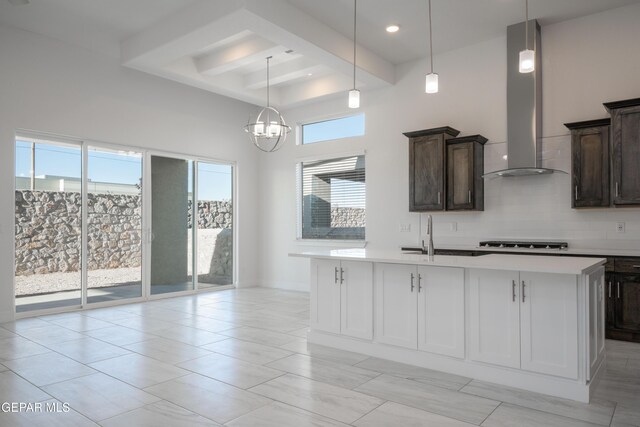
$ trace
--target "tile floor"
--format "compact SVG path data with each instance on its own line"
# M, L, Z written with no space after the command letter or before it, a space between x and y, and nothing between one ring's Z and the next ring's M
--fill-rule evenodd
M607 368L590 405L509 388L306 343L305 336L308 319L308 294L260 288L241 290L229 290L144 303L26 319L0 326L0 402L37 402L55 409L68 402L70 412L13 414L0 411L0 426L217 426L435 426L640 426L640 344L607 341Z

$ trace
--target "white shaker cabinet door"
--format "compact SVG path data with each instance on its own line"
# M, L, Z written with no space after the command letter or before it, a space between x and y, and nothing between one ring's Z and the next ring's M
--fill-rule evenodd
M481 269L470 269L468 273L469 283L469 356L472 360L516 368L520 368L520 332L519 311L520 307L519 294L519 272L509 271Z
M349 336L364 339L371 340L373 335L373 264L369 262L342 261L341 266L342 269L341 274L342 281L341 288L341 334Z
M436 267L419 267L418 272L419 276L418 299L418 349L425 351L464 359L465 352L464 345L464 269L460 268Z
M376 309L375 313L376 323L376 340L381 343L417 349L417 268L413 266L381 263L376 265L376 278L375 289Z
M340 275L340 265L339 261L312 259L310 276L311 290L310 325L311 329L315 329L333 333L340 333L340 298L341 294Z
M560 376L574 379L578 377L578 358L577 279L576 275L520 272L521 297L521 367L526 370L541 373Z

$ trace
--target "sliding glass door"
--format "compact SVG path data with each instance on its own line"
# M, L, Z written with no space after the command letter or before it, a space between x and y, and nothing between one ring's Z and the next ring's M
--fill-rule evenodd
M15 186L15 298L17 312L58 308L70 306L78 306L82 303L81 252L82 206L81 202L82 146L60 141L26 138L17 138L16 143Z
M17 312L79 308L94 304L106 304L152 296L232 285L234 280L233 166L199 159L154 153L80 141L25 136L16 138L15 215L15 291Z
M115 150L88 146L87 183L87 302L91 303L142 297L142 153L131 151Z
M233 190L233 171L231 165L198 161L197 166L197 204L194 223L197 227L197 253L198 285L199 289L210 288L233 284L233 202L232 198Z
M151 295L194 290L193 262L193 229L190 216L193 204L194 160L152 155L151 160L151 259L150 290Z

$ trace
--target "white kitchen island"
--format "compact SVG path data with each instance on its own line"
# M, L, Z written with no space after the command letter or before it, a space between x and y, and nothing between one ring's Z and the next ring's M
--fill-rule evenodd
M590 258L491 254L477 257L453 256L437 256L430 262L427 256L361 249L343 249L293 253L289 256L310 258L311 315L308 342L319 344L486 381L580 401L588 402L604 358L604 258Z

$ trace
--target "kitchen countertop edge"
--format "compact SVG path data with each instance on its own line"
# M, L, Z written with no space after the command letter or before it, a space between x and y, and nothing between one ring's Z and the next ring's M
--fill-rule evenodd
M535 256L516 254L491 254L478 257L441 255L437 255L430 262L427 255L413 254L406 254L388 251L375 251L357 248L358 249L319 250L288 253L292 257L296 257L353 261L365 261L377 263L407 264L412 265L444 267L473 268L501 270L580 275L586 274L605 264L606 258L568 257L547 256L541 255Z

